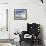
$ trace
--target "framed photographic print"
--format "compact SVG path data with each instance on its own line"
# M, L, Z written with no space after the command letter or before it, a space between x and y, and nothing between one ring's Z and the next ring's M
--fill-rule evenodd
M17 20L26 20L27 18L27 9L14 9L14 19Z

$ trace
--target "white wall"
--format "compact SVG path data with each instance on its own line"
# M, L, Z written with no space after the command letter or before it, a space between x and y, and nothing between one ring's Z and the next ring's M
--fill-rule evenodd
M44 40L46 43L46 35L45 37L46 29L46 22L45 9L45 4L42 4L40 0L11 0L13 1L10 0L9 3L9 13L10 11L9 18L9 30L11 33L11 38L15 38L13 36L13 34L17 29L20 33L20 31L27 30L27 23L34 23L32 22L36 23L40 23L42 25L43 31ZM27 20L14 20L14 9L27 9Z
M8 3L8 0L0 0L0 3Z
M43 24L41 20L45 19L45 16L43 12L44 8L44 7L40 1L36 0L35 1L33 0L18 0L20 1L16 0L12 0L11 3L9 0L9 5L10 3L9 8L9 13L10 11L9 18L9 27L11 32L13 32L17 30L19 31L26 30L27 29L26 25L27 27L27 22L30 23L34 22L38 23L42 23ZM14 9L27 9L27 20L14 20Z

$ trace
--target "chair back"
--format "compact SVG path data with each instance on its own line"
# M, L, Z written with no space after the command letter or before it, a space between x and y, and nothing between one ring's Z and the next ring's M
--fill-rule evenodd
M27 29L29 34L32 35L32 34L35 35L39 34L40 30L40 24L33 23L31 24L27 23Z

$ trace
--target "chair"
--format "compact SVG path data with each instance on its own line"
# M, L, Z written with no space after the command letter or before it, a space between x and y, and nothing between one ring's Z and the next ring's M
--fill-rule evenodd
M33 23L31 24L27 23L27 31L22 31L22 34L18 35L20 36L20 45L22 41L25 41L24 35L27 34L31 35L32 36L29 40L32 45L33 45L34 42L38 42L39 44L39 38L40 28L40 24ZM28 40L28 38L25 39Z

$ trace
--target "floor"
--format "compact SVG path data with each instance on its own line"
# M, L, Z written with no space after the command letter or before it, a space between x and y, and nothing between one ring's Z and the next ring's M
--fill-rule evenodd
M18 46L32 46L29 44L24 42L23 41L21 45ZM38 44L34 45L36 44L32 45L35 46L44 46L40 44Z
M0 43L0 46L12 46L11 43Z
M10 43L0 43L0 46L15 46L17 45L13 45ZM32 46L29 44L24 42L23 41L21 45L19 44L16 46ZM39 45L32 45L35 46L43 46L41 44Z

